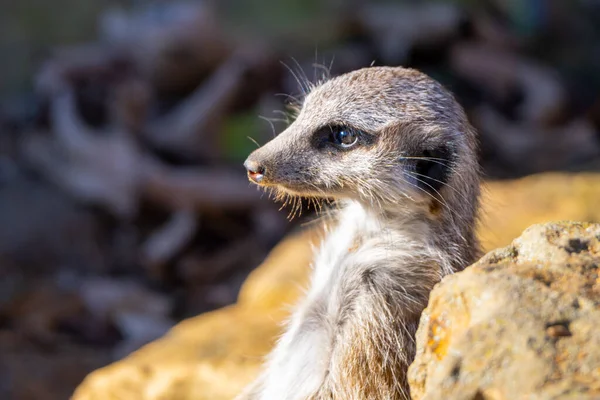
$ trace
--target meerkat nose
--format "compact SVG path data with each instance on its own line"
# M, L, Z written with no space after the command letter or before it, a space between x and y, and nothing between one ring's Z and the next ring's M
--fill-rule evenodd
M244 162L244 165L247 170L248 176L251 181L255 183L259 183L263 180L264 174L266 169L264 167L260 166L258 162L248 159Z

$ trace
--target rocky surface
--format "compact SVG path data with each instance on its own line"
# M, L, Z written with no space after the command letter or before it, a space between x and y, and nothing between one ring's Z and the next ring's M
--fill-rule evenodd
M485 252L510 244L512 240L520 235L524 229L533 224L559 220L566 220L600 222L600 174L588 173L571 174L553 173L531 175L521 179L488 182L483 186L480 216L481 222L478 234Z
M529 228L509 246L491 252L465 271L445 279L432 293L429 305L422 317L417 336L417 357L408 371L413 399L596 399L600 397L600 336L597 331L600 320L600 224L562 222L536 225Z
M287 306L297 298L309 271L310 243L318 239L318 234L311 230L289 237L274 249L269 257L245 282L236 305L186 320L173 329L163 338L143 348L129 357L89 375L75 393L73 400L85 400L135 398L147 400L168 399L220 400L230 399L257 374L263 356L270 349L280 329L279 325L287 314ZM545 220L580 219L600 222L600 210L597 206L600 195L600 176L592 174L546 174L513 181L487 183L484 197L482 222L479 234L487 250L506 245L529 225ZM562 327L550 328L560 335Z

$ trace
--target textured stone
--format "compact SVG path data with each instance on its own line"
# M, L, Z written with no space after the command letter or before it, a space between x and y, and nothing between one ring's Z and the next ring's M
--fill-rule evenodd
M408 372L413 399L561 399L600 399L600 336L597 331L600 321L600 224L563 222L532 226L509 246L489 253L465 271L446 278L432 292L429 304L422 317L417 336L417 355Z
M258 373L263 356L272 346L280 330L280 324L288 314L289 305L297 299L309 273L310 245L319 235L313 230L289 237L277 246L261 266L250 275L243 287L236 305L186 320L173 329L163 338L146 346L123 360L89 375L75 393L74 400L105 400L129 398L148 400L168 399L187 400L229 400ZM529 225L539 222L564 219L600 221L600 175L588 174L546 174L513 181L487 183L484 193L482 222L479 234L486 250L507 245ZM553 328L558 336L562 328Z
M564 220L600 222L600 174L594 173L567 174L559 173L547 173L534 175L521 179L502 181L488 182L483 186L482 197L481 222L478 235L486 252L510 244L512 240L520 235L524 229L533 224L559 220Z

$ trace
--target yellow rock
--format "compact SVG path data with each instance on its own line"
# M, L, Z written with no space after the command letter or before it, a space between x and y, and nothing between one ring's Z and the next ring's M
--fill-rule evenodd
M533 224L559 220L590 221L600 221L600 174L588 173L575 174L545 173L510 181L489 182L484 185L482 197L481 222L478 232L479 237L486 252L510 244L512 240L520 235L524 229Z
M262 265L251 274L242 288L238 304L183 321L164 337L144 347L127 358L90 374L75 392L72 400L121 400L125 399L156 400L221 400L230 399L257 374L263 357L273 345L290 305L297 299L308 276L311 253L310 245L318 240L319 231L314 230L290 236L276 247ZM479 235L486 251L507 245L527 227L535 223L553 220L565 220L600 221L600 174L544 174L513 181L487 183L484 192Z
M409 369L409 379L412 398L418 400L498 399L600 399L600 336L596 333L600 321L600 286L597 281L600 258L600 224L567 222L533 225L509 246L492 251L464 271L445 278L431 293L429 304L422 316L417 334L417 354Z

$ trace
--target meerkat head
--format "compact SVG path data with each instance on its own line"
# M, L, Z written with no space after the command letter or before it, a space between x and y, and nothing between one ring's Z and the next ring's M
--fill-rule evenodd
M371 67L351 72L320 84L307 94L296 119L285 131L250 155L245 163L251 181L261 186L274 188L279 192L297 196L353 199L374 207L388 208L404 204L427 206L432 210L448 201L469 201L468 197L476 197L478 182L475 133L469 124L461 107L440 84L418 71L397 67Z

